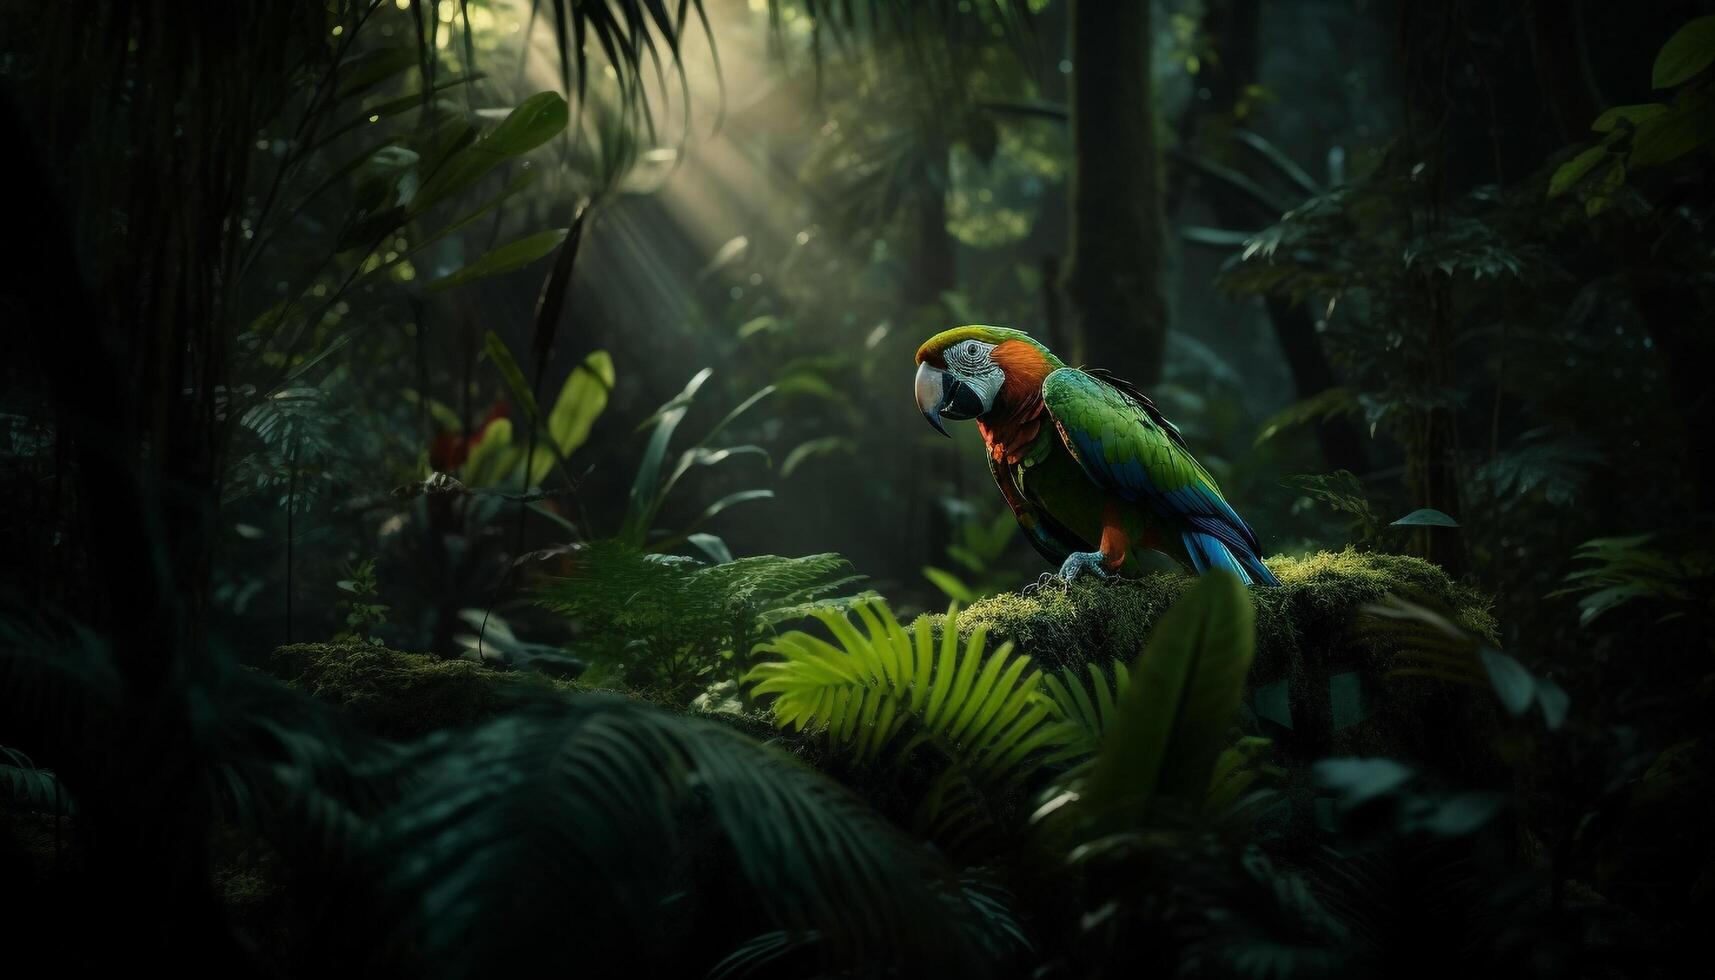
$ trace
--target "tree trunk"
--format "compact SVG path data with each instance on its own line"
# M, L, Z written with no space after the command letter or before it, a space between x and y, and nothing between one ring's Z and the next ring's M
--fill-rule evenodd
M1220 143L1243 90L1259 81L1257 46L1260 18L1260 0L1227 0L1210 5L1205 20L1205 33L1219 39L1220 61L1213 65L1207 77L1209 96L1203 125L1187 125L1200 154L1214 158L1226 156ZM1313 317L1305 306L1271 294L1265 305L1299 399L1307 399L1339 385L1339 380L1315 331ZM1340 416L1317 421L1313 428L1327 466L1361 475L1370 468L1363 433L1350 417ZM1248 199L1223 188L1213 188L1206 198L1222 227L1247 228L1279 219ZM1197 99L1187 113L1196 112Z
M913 224L913 249L903 288L904 297L913 307L937 302L943 293L956 287L956 260L954 239L947 229L946 198L950 148L937 137L937 145L932 150L931 165L924 168L909 219Z
M1165 249L1161 155L1157 144L1156 108L1151 75L1151 15L1148 1L1072 0L1070 7L1072 77L1071 118L1074 154L1070 183L1071 236L1065 283L1075 314L1074 341L1069 353L1074 362L1088 360L1111 368L1146 386L1160 381L1167 334L1167 311L1162 281Z
M1428 180L1424 182L1423 198L1411 208L1411 234L1434 237L1444 234L1450 193L1447 174L1450 119L1448 63L1442 54L1453 41L1455 9L1440 5L1408 3L1401 13L1400 43L1405 130L1402 147L1427 164ZM1461 491L1458 469L1458 435L1452 410L1442 404L1416 409L1403 430L1406 453L1406 486L1413 508L1431 508L1459 518ZM1438 392L1451 387L1454 298L1446 280L1421 275L1411 281L1409 303L1420 311L1422 344L1405 366L1414 388ZM1463 535L1443 528L1424 526L1412 529L1411 545L1413 552L1442 566L1453 576L1463 567Z

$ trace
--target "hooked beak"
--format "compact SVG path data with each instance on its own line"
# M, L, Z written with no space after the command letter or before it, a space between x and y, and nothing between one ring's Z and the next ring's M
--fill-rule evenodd
M944 435L950 436L942 423L942 419L961 420L973 418L986 410L978 393L948 372L926 363L920 363L915 378L915 397L919 409L933 427Z

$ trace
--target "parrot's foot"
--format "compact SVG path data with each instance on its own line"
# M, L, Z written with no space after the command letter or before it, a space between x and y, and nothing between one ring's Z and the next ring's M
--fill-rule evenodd
M1074 552L1065 559L1058 573L1058 577L1069 583L1086 574L1091 574L1100 579L1106 579L1110 574L1104 566L1104 555L1098 551Z
M1021 594L1026 597L1034 596L1046 588L1054 584L1065 585L1065 581L1055 574L1051 573L1043 573L1035 582L1027 585L1021 590Z

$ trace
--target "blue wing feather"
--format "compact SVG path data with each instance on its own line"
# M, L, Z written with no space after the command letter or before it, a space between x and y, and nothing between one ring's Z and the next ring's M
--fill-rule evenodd
M1055 401L1097 397L1110 408L1120 411L1125 424L1160 429L1154 415L1121 389L1068 367L1055 372L1044 387L1046 404L1066 444L1092 481L1128 501L1144 503L1183 522L1187 529L1183 537L1188 554L1199 573L1210 567L1226 567L1247 582L1256 581L1273 585L1279 582L1259 558L1260 547L1254 532L1215 488L1213 481L1189 453L1176 429L1158 443L1164 452L1178 457L1171 462L1195 473L1196 477L1168 491L1154 484L1144 460L1133 453L1132 458L1109 459L1100 432L1065 423Z

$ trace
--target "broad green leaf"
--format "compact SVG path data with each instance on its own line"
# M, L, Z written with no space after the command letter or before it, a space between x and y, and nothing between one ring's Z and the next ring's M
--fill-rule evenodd
M712 518L732 506L749 501L771 499L775 496L773 491L766 489L754 489L732 493L706 506L693 523L700 524Z
M980 598L955 575L945 570L932 566L924 566L922 572L926 578L948 597L962 603L971 603Z
M1392 526L1435 526L1456 528L1460 526L1456 520L1442 512L1431 508L1420 508L1391 523Z
M723 539L716 535L705 533L695 533L686 536L686 541L701 550L715 563L720 564L732 562L734 558L729 548Z
M1536 700L1542 711L1547 726L1550 731L1558 730L1566 719L1570 706L1570 696L1555 682L1546 678L1538 678L1536 685Z
M1285 408L1267 420L1255 439L1254 445L1258 446L1288 429L1317 422L1326 421L1338 416L1358 414L1360 407L1357 398L1350 390L1342 386L1335 386L1322 391Z
M790 477L800 466L810 459L820 455L855 452L857 447L852 439L841 436L826 436L809 440L793 448L786 457L780 470L782 478Z
M557 92L547 91L530 96L522 102L491 132L479 142L485 151L503 156L516 156L540 146L565 129L569 118L567 103Z
M1204 575L1158 622L1144 651L1130 669L1130 683L1117 704L1116 713L1092 768L1084 799L1090 813L1100 819L1132 816L1145 799L1157 796L1200 802L1206 794L1213 766L1244 693L1245 681L1254 651L1254 612L1246 589L1235 575L1217 571Z
M1498 651L1485 647L1481 652L1482 659L1496 694L1508 712L1513 715L1520 715L1529 708L1535 698L1536 688L1535 678L1515 659Z
M1411 820L1411 825L1434 835L1446 838L1454 838L1469 835L1488 823L1501 810L1505 798L1496 792L1468 792L1457 794L1440 801L1427 811Z
M1578 184L1588 172L1607 156L1608 152L1606 145L1597 145L1582 152L1556 169L1550 180L1548 191L1549 199L1562 196Z
M765 314L748 320L737 329L736 334L738 339L743 340L759 333L775 331L781 327L783 322L780 318L772 314Z
M563 241L567 233L565 229L552 229L534 234L499 247L458 270L427 285L427 292L438 292L481 279L519 269L544 257Z
M513 445L513 432L511 419L500 418L490 422L484 430L482 438L473 446L460 470L462 482L471 487L493 487L508 477L522 452Z
M1707 146L1715 136L1715 103L1701 98L1695 98L1673 107L1671 111L1651 118L1640 124L1633 139L1628 162L1634 169L1668 164L1701 146Z
M1658 103L1641 104L1611 107L1600 115L1591 127L1593 131L1605 133L1614 131L1623 120L1634 126L1668 111L1668 106Z
M1626 165L1616 160L1604 170L1598 180L1588 189L1585 204L1586 215L1593 219L1611 203L1611 197L1624 183L1626 175Z
M533 393L520 368L504 341L492 330L487 332L485 339L485 351L498 370L512 395L519 404L526 418L534 422L539 416Z
M1342 757L1321 760L1315 763L1313 770L1317 785L1332 792L1343 809L1352 809L1398 790L1414 777L1415 771L1408 766L1389 758Z
M580 365L571 372L552 408L548 420L549 435L562 456L568 456L587 441L594 422L605 408L615 381L612 359L606 351L595 351L588 355Z
M1657 89L1670 88L1687 82L1715 61L1715 15L1695 18L1683 26L1667 41L1658 54L1652 70L1652 86Z

